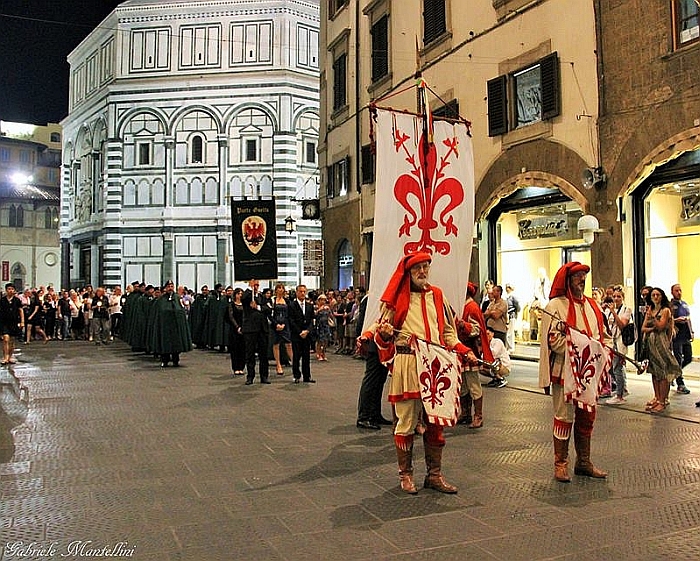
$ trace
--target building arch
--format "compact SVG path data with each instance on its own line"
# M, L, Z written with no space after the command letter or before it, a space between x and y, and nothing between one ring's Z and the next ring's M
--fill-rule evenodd
M311 121L314 121L318 124L315 128L317 135L320 129L320 117L318 111L313 108L306 106L302 106L294 113L292 123L293 123L292 128L293 132L297 132L302 124L305 118Z
M168 120L162 111L153 108L137 107L128 111L121 116L116 127L118 137L123 138L126 126L137 116L141 114L148 114L155 118L159 121L163 134L169 134Z
M223 120L224 124L224 132L229 131L234 120L242 113L247 110L254 109L264 113L270 120L272 124L274 133L279 130L279 124L277 116L271 108L261 103L246 102L230 109L225 115Z
M657 168L681 156L685 153L694 151L700 149L700 128L695 128L680 133L671 137L665 141L657 145L644 156L638 159L638 162L621 186L619 195L625 195L629 194L654 173Z
M224 133L224 125L223 120L220 114L210 107L203 105L193 105L191 106L184 107L175 112L171 117L171 130L174 131L181 125L183 119L193 112L201 112L206 114L216 123L217 133Z
M105 119L103 116L99 116L94 122L92 128L92 134L93 142L92 146L93 150L102 150L102 145L106 140L108 136L107 132L108 130L107 124Z
M504 152L492 163L475 189L475 218L483 218L493 206L498 203L499 197L513 192L515 189L526 186L525 181L530 182L528 186L555 187L561 190L564 194L578 203L582 209L587 209L589 205L587 197L575 186L579 184L582 171L588 167L587 163L579 154L562 144L548 140L539 139L534 141L515 146ZM539 162L539 170L523 171L522 162Z

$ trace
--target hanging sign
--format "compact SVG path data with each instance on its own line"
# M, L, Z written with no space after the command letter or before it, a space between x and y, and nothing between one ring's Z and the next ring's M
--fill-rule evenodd
M303 241L303 271L305 276L322 276L324 268L323 265L324 254L323 247L323 240L305 239Z
M234 270L235 281L247 281L253 279L276 279L278 274L275 200L236 200L232 199L232 227Z
M524 240L554 237L562 237L568 235L568 223L566 215L552 215L548 216L541 216L526 218L518 221L518 235L519 239Z

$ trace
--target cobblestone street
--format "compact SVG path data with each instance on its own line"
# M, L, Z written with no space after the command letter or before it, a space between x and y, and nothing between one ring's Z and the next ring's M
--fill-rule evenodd
M700 548L700 412L693 404L700 396L700 383L690 379L691 396L673 395L668 415L652 416L642 409L651 392L648 377L630 380L630 402L621 408L600 406L593 439L593 461L611 473L606 481L575 477L569 485L554 482L550 400L534 387L534 363L516 362L506 389L485 388L485 425L481 430L448 429L443 468L447 480L459 487L459 494L450 496L423 489L413 497L399 492L396 459L390 430L361 431L355 427L357 394L364 362L330 354L328 363L311 363L316 384L293 384L290 369L266 386L230 378L228 355L197 350L182 356L182 367L161 369L153 358L133 355L121 342L102 347L82 342L24 345L17 366L1 369L0 420L0 543L2 560L122 556L145 561L294 560L534 560L690 560ZM425 471L420 442L415 451L416 481L420 489Z

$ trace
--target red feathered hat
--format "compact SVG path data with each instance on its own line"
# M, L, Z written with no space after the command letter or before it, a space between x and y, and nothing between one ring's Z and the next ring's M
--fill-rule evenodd
M552 283L549 298L552 299L561 296L568 296L568 280L570 276L579 272L590 273L590 267L577 261L565 263L557 272Z
M380 299L387 307L395 312L394 321L394 326L398 328L402 325L407 313L410 300L410 269L415 265L425 262L432 262L432 257L429 253L423 252L418 252L403 256L399 262L395 271L389 281Z

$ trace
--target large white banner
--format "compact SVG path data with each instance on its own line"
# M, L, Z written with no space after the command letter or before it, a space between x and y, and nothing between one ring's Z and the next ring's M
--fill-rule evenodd
M433 255L429 282L441 288L450 304L460 313L465 297L469 270L474 222L474 178L472 142L466 124L435 121L432 145L423 137L421 117L378 109L376 131L376 185L373 245L368 304L364 325L365 329L379 317L379 299L400 258L406 254L424 251Z

